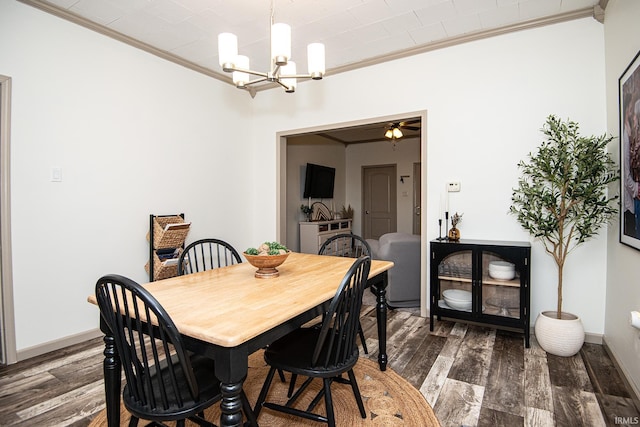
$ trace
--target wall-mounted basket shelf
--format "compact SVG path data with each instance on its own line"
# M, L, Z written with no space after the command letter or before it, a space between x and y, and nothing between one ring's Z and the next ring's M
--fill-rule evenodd
M150 219L149 232L147 236L150 246L149 260L145 266L150 281L159 280L176 276L177 274L177 260L184 247L184 243L190 228L190 222L185 222L184 214L174 215L155 215L151 214Z

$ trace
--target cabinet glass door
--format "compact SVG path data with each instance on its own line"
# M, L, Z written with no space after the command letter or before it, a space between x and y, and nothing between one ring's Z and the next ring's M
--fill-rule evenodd
M456 252L445 257L438 265L438 278L439 286L438 305L440 308L453 310L472 312L472 281L473 259L471 250Z
M521 283L520 276L520 272L517 265L499 254L487 251L481 252L481 279L482 283L481 292L481 301L484 314L520 319L520 308Z

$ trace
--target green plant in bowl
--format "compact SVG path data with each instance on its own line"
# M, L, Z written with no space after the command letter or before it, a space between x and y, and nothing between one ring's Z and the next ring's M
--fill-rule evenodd
M283 245L277 242L265 242L257 248L248 248L243 254L244 256L250 264L258 269L255 274L255 277L260 278L269 278L278 277L280 272L275 268L284 263L291 251Z

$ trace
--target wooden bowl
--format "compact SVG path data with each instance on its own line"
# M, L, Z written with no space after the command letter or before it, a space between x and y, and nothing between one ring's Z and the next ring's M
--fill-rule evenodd
M279 273L276 268L285 262L291 251L288 251L287 253L279 255L250 255L244 252L243 255L250 264L258 269L255 273L255 277L260 278L271 278L278 277Z

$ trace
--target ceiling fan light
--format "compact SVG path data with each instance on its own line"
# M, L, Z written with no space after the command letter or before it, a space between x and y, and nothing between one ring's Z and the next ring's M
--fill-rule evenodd
M403 137L403 133L401 131L398 127L394 127L392 133L394 138L398 139L402 137Z
M274 23L271 28L271 55L272 59L276 65L286 65L291 56L291 28L289 25L282 23Z
M391 139L393 138L393 131L391 129L387 129L385 133L385 137Z
M312 78L317 80L322 78L325 72L325 48L324 44L320 43L312 43L307 46L308 71Z
M236 58L238 55L238 43L237 36L231 33L220 33L218 36L218 49L219 63L225 72L230 72L235 65Z

